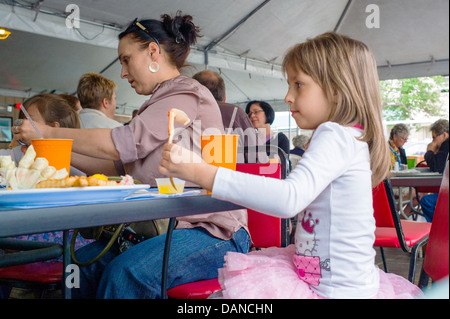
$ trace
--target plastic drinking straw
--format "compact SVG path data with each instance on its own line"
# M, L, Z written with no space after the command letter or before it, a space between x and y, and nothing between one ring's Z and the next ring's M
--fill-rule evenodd
M22 110L26 117L30 122L40 139L43 139L43 137L42 135L37 128L34 122L29 115L25 108L21 103L19 106L21 110Z
M231 134L232 127L234 123L237 111L237 107L235 107L233 111L233 113L231 119L230 124L228 128L227 134Z

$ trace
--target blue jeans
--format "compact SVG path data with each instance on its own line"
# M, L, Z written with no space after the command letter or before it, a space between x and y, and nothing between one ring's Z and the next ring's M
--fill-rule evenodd
M163 257L166 236L165 234L147 240L138 244L119 254L116 245L96 263L86 267L80 267L80 288L72 288L72 297L77 298L136 299L161 297L161 281ZM223 266L225 253L229 251L247 253L251 244L249 234L242 228L233 234L232 239L225 241L212 236L204 228L174 229L172 238L169 261L167 287L171 288L186 283L218 277L218 269ZM94 258L103 248L106 242L98 241L81 248L76 253L76 258L82 262Z
M432 222L436 205L438 197L438 192L433 194L424 195L421 199L420 202L422 209L422 210L427 221L428 222Z

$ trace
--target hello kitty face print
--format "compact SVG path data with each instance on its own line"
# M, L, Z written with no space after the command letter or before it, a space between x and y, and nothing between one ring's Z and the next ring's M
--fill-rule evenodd
M295 238L296 251L297 253L293 258L293 262L296 268L296 272L300 279L313 286L318 286L322 277L322 270L330 271L329 262L329 258L322 262L319 256L314 255L317 251L318 241L316 238L315 228L319 223L319 219L314 219L311 212L303 211L299 216Z
M297 228L295 236L295 242L297 254L308 256L313 256L313 252L314 252L317 245L314 229L320 220L312 218L312 214L305 211L299 214L298 219Z

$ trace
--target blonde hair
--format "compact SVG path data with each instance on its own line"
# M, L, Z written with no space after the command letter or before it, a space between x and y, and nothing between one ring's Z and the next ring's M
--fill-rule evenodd
M90 72L81 76L78 84L77 91L77 95L80 102L82 108L86 108L99 109L101 105L103 99L105 98L109 101L111 101L114 92L116 88L114 81L108 79L97 73Z
M382 106L376 62L371 52L364 43L333 32L328 32L296 45L289 50L285 57L282 65L284 74L288 69L297 72L302 71L311 77L324 91L331 105L331 112L328 120L346 126L353 126L359 123L363 128L363 133L360 140L368 143L370 155L370 162L372 173L372 186L376 186L388 175L390 164L389 151L383 134L382 117Z

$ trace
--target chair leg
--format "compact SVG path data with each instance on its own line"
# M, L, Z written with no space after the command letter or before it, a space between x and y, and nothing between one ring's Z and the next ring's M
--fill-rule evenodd
M424 270L422 267L418 283L418 287L423 291L428 288L429 279L430 279L428 275Z
M408 279L411 283L414 283L415 278L415 274L417 262L417 259L419 251L421 251L421 247L427 243L428 241L428 237L424 238L426 239L423 239L414 246L411 251L410 265Z
M383 247L379 247L380 249L381 254L384 268L384 271L387 273L388 272L387 267L386 261L384 253Z

